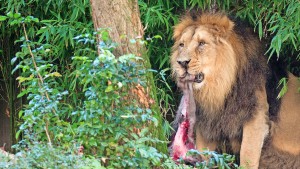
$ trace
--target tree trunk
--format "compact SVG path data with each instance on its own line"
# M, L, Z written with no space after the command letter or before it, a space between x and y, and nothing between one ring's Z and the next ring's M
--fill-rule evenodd
M140 19L140 15L137 0L90 0L91 5L92 9L92 15L95 29L103 28L107 28L111 29L110 33L110 37L119 45L116 50L116 55L122 55L128 53L132 53L138 55L136 56L141 56L142 46L137 43L134 45L130 44L129 41L131 39L135 39L143 37L144 31L143 33L143 28Z
M144 34L143 29L140 18L140 14L137 0L90 0L92 12L92 14L95 30L97 30L100 28L108 28L110 29L109 33L112 40L118 44L118 46L114 53L117 57L126 54L131 53L143 58L144 69L148 69L151 67L150 63L149 58L146 54L146 50L144 46L137 42L133 43L129 42L133 39L137 40L142 40ZM135 86L132 86L132 91L130 91L133 98L137 98L139 101L140 107L151 108L155 112L155 116L159 122L159 127L152 127L153 132L151 132L161 140L165 141L166 140L162 127L162 116L159 109L154 82L153 76L150 72L144 77L139 77L148 81L148 88L143 88L139 85ZM167 148L166 144L161 144L156 146L159 150L166 153L167 152Z

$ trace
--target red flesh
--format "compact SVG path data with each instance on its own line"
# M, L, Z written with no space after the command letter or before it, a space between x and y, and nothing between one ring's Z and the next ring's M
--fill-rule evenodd
M188 110L189 102L189 97L188 95L184 95L184 105L182 112L179 113L182 113L184 119L182 123L180 124L179 125L178 129L174 138L174 140L172 144L172 152L171 154L174 161L176 161L180 158L183 158L181 159L189 161L192 160L188 157L186 157L186 153L191 149L195 149L194 143L190 142L188 138L188 133L190 125L189 118L188 119L189 112L186 110Z

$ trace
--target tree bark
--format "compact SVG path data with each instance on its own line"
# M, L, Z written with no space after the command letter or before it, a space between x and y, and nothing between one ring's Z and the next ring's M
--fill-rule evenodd
M142 25L140 19L140 15L137 0L90 0L91 5L92 9L92 14L95 30L102 28L107 28L111 29L110 33L110 37L119 45L114 53L117 55L122 55L128 53L132 53L138 55L136 56L141 56L142 46L137 43L134 45L129 43L129 40L132 39L142 38L144 33Z

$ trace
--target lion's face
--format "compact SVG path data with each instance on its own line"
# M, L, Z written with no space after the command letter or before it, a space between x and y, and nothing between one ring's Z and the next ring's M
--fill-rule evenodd
M225 29L214 25L198 23L195 21L197 23L186 26L188 24L176 26L174 31L175 43L173 47L173 52L171 58L171 64L174 75L178 84L186 79L192 81L196 100L200 103L206 102L204 103L213 109L213 107L220 107L223 103L226 96L230 91L236 79L237 63L235 52L233 47L228 37L220 33L220 30Z
M195 76L195 80L194 86L196 89L200 89L202 85L206 83L214 74L214 70L216 69L217 55L217 46L215 38L211 35L205 27L200 27L196 28L193 26L186 28L182 35L179 39L175 44L175 50L172 57L172 61L173 69L178 79L179 78L184 78L187 74ZM201 74L204 77L200 77ZM202 79L198 78L204 78Z

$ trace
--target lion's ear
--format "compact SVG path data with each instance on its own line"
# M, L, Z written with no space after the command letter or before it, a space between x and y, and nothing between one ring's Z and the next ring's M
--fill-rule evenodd
M234 27L234 22L229 19L225 14L221 13L217 13L213 14L209 13L205 13L204 16L203 14L199 20L199 24L202 25L207 25L211 30L213 34L223 37L227 37Z
M181 22L175 26L174 25L173 34L173 38L175 41L179 40L180 37L184 30L188 27L193 25L194 23L194 22L191 17L190 17L186 15L187 16L185 16L181 18Z
M184 27L180 25L176 25L175 27L174 25L173 32L173 39L176 41L178 41L181 34L184 28L182 28Z
M227 37L232 31L234 27L234 22L230 20L227 16L223 16L219 18L218 17L218 22L216 22L212 24L212 28L213 32L222 37Z

